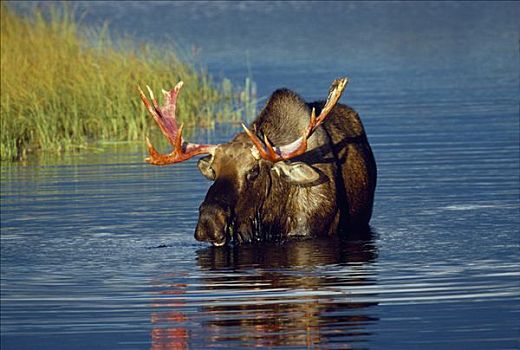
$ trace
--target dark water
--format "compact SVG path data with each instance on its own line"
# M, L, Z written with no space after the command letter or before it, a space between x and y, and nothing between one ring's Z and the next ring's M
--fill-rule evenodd
M177 43L201 52L196 58L218 77L221 73L240 83L250 71L257 84L261 99L280 86L292 87L308 99L323 98L332 79L345 74L352 79L342 100L357 109L362 117L380 169L371 234L342 241L310 241L248 247L212 248L193 239L198 206L210 184L196 171L195 160L162 169L143 164L144 149L141 144L100 145L100 151L52 159L35 159L23 164L1 164L1 349L171 349L225 347L403 349L520 349L520 237L519 68L518 3L271 3L192 3L78 3L81 9L89 8L84 20L92 24L109 18L114 29L134 33L138 38L159 42L175 37ZM196 141L225 142L238 130L232 126L221 126L213 131L201 131L192 137Z

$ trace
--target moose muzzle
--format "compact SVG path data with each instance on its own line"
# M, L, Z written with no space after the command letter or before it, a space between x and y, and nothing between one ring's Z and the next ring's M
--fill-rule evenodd
M207 204L203 203L200 208L199 219L195 232L195 239L199 241L206 241L210 242L215 246L222 246L226 244L228 240L228 215L222 207L212 204Z

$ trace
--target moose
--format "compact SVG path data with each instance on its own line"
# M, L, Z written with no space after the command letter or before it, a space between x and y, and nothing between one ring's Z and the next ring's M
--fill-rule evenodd
M375 160L359 115L351 108L338 102L348 82L347 77L333 81L327 100L308 103L293 91L284 88L276 90L270 97L264 107L249 127L242 124L244 131L237 134L230 142L221 144L191 144L182 137L183 125L178 126L176 119L176 102L182 85L182 81L169 91L163 90L164 102L160 107L151 89L147 86L151 103L140 88L138 88L142 101L173 148L170 154L160 154L146 137L149 156L144 160L153 165L167 165L184 161L198 155L206 155L198 160L197 166L202 175L213 182L200 206L198 222L195 231L195 240L209 242L216 246L222 246L230 242L236 244L269 241L283 241L295 238L324 237L367 228L372 212L377 173Z

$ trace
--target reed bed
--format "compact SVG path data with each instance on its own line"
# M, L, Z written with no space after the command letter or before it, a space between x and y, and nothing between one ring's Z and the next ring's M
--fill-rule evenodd
M207 73L180 60L173 51L145 45L137 45L130 39L113 40L105 27L97 29L89 28L78 23L72 10L66 7L51 7L44 13L36 9L28 16L22 17L7 5L1 4L1 114L0 159L5 160L23 159L31 152L57 152L85 148L97 141L140 140L155 127L138 97L136 86L148 84L157 92L162 88L171 88L179 79L185 82L178 104L179 119L187 125L210 126L214 123L226 120L235 121L241 119L240 104L244 102L251 104L250 87L237 92L228 79L217 85Z

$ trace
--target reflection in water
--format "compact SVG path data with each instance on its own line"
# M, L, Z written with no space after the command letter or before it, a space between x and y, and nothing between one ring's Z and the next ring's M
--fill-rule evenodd
M178 275L162 276L153 283L158 290L158 297L153 303L152 324L152 349L183 349L191 347L204 347L217 344L228 346L258 346L267 347L290 346L307 347L319 344L334 347L366 341L370 333L366 326L378 321L370 307L376 305L373 287L376 283L374 271L370 266L378 257L371 233L347 239L294 241L279 246L270 244L219 248L211 247L197 251L197 258L203 276L187 283L178 283L183 277Z
M151 314L151 322L153 326L151 333L152 350L165 349L187 349L187 343L189 335L187 327L181 325L188 320L182 311L158 311ZM160 292L161 296L176 295L184 295L186 288L186 284L178 283L169 285L169 289ZM157 303L152 303L151 307L172 310L181 310L185 304L184 302L177 302L165 303L158 299Z
M282 245L265 244L261 245L244 245L236 247L228 246L221 249L215 249L209 248L198 251L198 263L205 270L216 270L229 269L238 270L252 268L277 268L312 267L323 265L355 263L367 263L375 261L377 254L373 238L374 232L367 232L357 232L349 233L347 238L336 237L328 239L305 240L299 241L290 241Z

